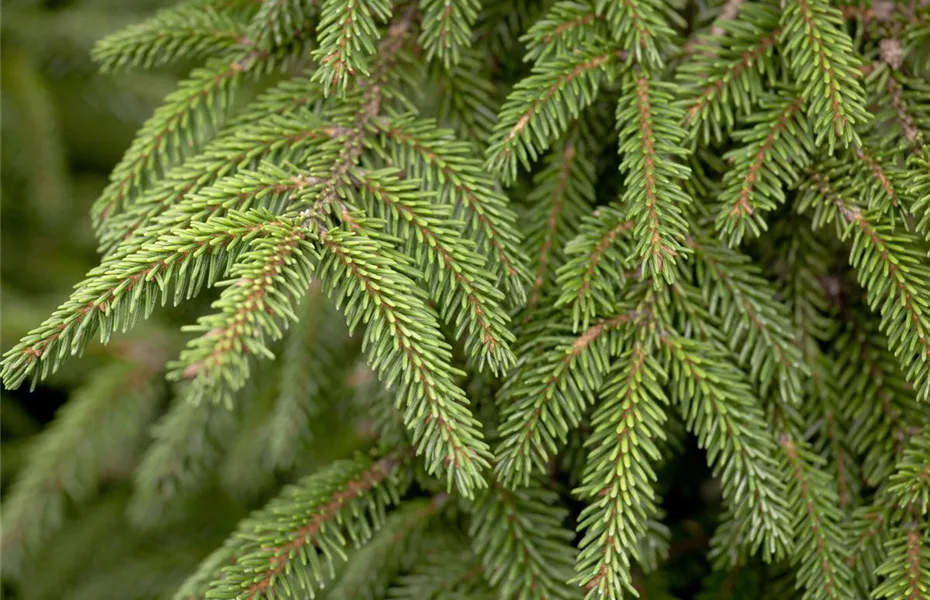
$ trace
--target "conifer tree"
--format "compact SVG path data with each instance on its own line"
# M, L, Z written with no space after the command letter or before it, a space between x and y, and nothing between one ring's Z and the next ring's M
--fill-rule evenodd
M930 7L921 2L781 0L184 0L100 39L91 55L105 73L172 67L189 71L139 129L91 211L100 259L53 313L4 352L1 380L8 390L45 380L99 342L112 345L169 305L199 308L172 359L126 356L90 373L34 444L3 506L4 573L23 597L263 599L299 598L576 600L675 598L930 599ZM42 590L41 569L71 570L61 590ZM122 476L112 474L114 456L123 453Z

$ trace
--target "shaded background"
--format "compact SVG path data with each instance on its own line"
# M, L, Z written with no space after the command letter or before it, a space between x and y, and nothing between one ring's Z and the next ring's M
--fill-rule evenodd
M123 26L140 21L171 1L159 0L17 0L3 0L0 24L0 170L1 217L0 292L2 323L0 338L4 352L51 313L98 260L89 214L90 206L105 186L110 172L129 144L137 129L172 88L188 64L173 71L100 75L90 58L90 49L97 40ZM114 345L91 344L83 360L66 362L61 371L30 393L28 384L15 391L0 390L0 501L6 498L37 433L54 417L56 411L87 379L86 374L100 368L121 354L147 352L163 360L178 344L171 336L197 307L161 311L131 335L115 336ZM93 527L111 532L120 527L119 510L107 510L88 515L87 526L74 537L62 536L55 540L61 560L52 549L24 567L31 585L24 589L3 580L2 597L27 599L58 598L154 597L160 586L173 589L186 570L173 578L155 568L133 574L130 567L113 559L121 553L120 545L90 544L85 553L66 552L68 543L89 544ZM120 464L134 465L133 456L113 457L113 488L120 488L131 479L131 472L120 471ZM137 589L113 585L114 577L86 577L101 564L111 564L117 580L137 582ZM199 548L192 556L178 558L195 566L202 552ZM83 556L82 564L69 564L68 556Z
M71 289L98 260L89 215L90 206L106 184L108 176L138 128L177 80L173 73L100 76L90 58L92 43L121 26L138 21L166 2L162 0L60 0L54 1L4 0L0 25L0 145L2 219L0 223L0 300L2 304L2 346L4 351L44 319L66 298ZM13 392L2 390L2 486L5 493L19 464L21 439L49 420L85 371L95 366L88 361L66 364L62 371L30 394L27 386ZM105 359L103 348L97 345L88 352L90 358Z

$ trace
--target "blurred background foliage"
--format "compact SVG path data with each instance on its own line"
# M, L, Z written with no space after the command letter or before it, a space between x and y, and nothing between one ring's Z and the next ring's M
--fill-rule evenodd
M95 41L120 27L143 19L169 0L3 0L0 24L0 170L1 207L0 300L2 304L2 345L4 350L49 314L67 296L71 288L98 261L88 208L106 185L108 175L137 130L185 71L183 67L172 71L99 75L89 53ZM64 528L42 553L22 561L20 583L3 580L3 598L156 598L173 588L241 515L242 509L230 511L226 520L222 506L217 507L216 532L204 531L203 548L190 546L191 537L181 537L185 547L165 546L170 531L112 536L113 530L124 526L125 503L143 435L129 440L121 452L114 452L105 478L95 483L100 500L79 510L76 505L48 512L48 519L70 519L75 526ZM5 500L29 449L70 396L99 391L99 385L119 369L131 374L142 368L161 370L165 360L180 348L179 324L190 321L203 304L197 303L179 310L164 310L113 345L92 347L83 360L74 362L35 390L0 391L0 501ZM165 407L167 395L164 389L153 389L150 419ZM62 477L61 487L81 491L87 484ZM18 524L5 523L5 542L16 531ZM14 557L3 549L4 573ZM135 581L135 586L112 585L118 581ZM148 378L159 388L161 376Z

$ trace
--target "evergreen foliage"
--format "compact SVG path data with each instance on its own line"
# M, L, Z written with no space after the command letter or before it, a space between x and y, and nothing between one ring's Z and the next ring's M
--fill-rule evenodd
M169 68L187 72L140 128L90 211L99 260L51 315L5 350L1 374L6 391L61 382L82 353L105 357L79 381L52 423L19 455L15 485L3 496L3 570L15 598L291 598L579 600L642 598L922 599L930 597L930 35L930 7L913 2L585 0L184 0L97 41L91 56L105 73ZM19 134L42 170L64 171L50 93L30 58L23 52L4 58L4 88L16 102ZM63 209L65 189L25 174L3 187ZM164 314L197 321L158 335ZM4 402L5 425L18 414Z

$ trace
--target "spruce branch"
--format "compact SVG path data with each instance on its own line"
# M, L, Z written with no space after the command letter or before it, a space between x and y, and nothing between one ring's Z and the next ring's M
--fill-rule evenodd
M777 300L777 294L746 256L717 244L707 238L696 238L689 241L696 257L697 283L711 312L721 323L723 332L729 339L729 346L743 366L748 367L751 378L761 386L760 393L766 395L774 383L779 394L790 403L798 404L802 398L801 378L808 370L794 341L796 336L785 306Z
M219 311L199 319L196 325L184 329L201 334L189 342L177 361L169 364L169 379L185 379L191 382L186 389L188 400L195 404L203 400L231 405L233 394L243 386L249 377L251 357L275 358L266 341L281 339L288 322L298 320L292 306L307 292L314 263L319 257L303 223L304 216L265 227L267 236L252 243L248 251L242 254L230 270L231 278L217 285L225 288L219 299L211 305Z
M575 597L573 588L566 583L571 576L575 552L571 544L573 533L561 527L567 513L558 506L555 494L545 489L540 481L534 480L529 487L511 491L494 481L479 495L471 511L470 535L475 553L480 556L488 582L505 597L525 600L566 599Z
M556 302L558 306L571 306L574 327L587 328L594 316L613 309L617 299L617 293L624 288L628 258L632 253L632 245L628 237L635 225L619 210L610 206L596 208L593 215L584 219L577 236L565 246L565 254L570 258L559 270L557 280L561 293Z
M234 129L207 144L202 152L168 171L162 180L146 191L126 210L109 220L107 229L100 234L101 247L108 253L116 251L120 244L131 238L138 230L144 237L163 224L176 226L201 210L215 211L220 209L219 203L200 192L222 179L261 162L266 164L276 161L298 164L324 140L337 132L334 128L328 128L313 119L296 115L280 116L262 111L250 112L259 122ZM229 179L223 185L228 190L245 182ZM293 82L302 88L307 80L300 79ZM284 106L278 109L282 112L288 111ZM225 201L228 195L220 193ZM298 108L296 101L291 108Z
M451 206L432 203L433 195L420 191L420 181L398 179L393 168L376 172L351 169L348 174L360 191L359 205L367 207L367 214L385 218L388 232L402 239L409 240L410 254L417 257L431 297L441 307L440 314L446 322L455 326L457 335L465 338L465 350L476 362L480 370L486 363L494 373L505 371L516 361L509 347L514 338L507 328L509 317L500 307L503 297L486 273L484 257L475 252L455 231L457 223L452 220Z
M319 10L320 0L268 0L263 2L248 24L247 35L255 47L265 50L271 50L276 47L282 46L290 42L303 31L307 30L307 22L316 17Z
M623 77L623 92L615 114L619 127L619 151L623 157L620 166L626 188L621 198L625 211L635 223L631 236L636 242L634 251L642 261L643 271L651 274L657 284L663 277L668 284L675 280L675 262L690 251L683 243L689 228L682 214L692 199L677 184L679 179L686 179L690 173L688 167L677 162L676 157L688 155L682 146L686 133L679 125L683 120L683 113L672 103L674 86L665 82L653 80L647 72L634 68Z
M100 66L102 72L107 73L122 69L136 68L149 69L182 60L196 60L214 56L248 43L244 25L229 15L215 9L210 3L199 0L193 0L159 11L151 18L141 23L118 31L97 42L92 51L92 57Z
M385 519L383 526L366 545L352 555L344 571L327 595L331 600L373 600L384 597L391 584L399 574L410 569L427 549L423 539L439 513L446 505L448 498L445 494L439 494L430 499L421 499L404 502Z
M885 545L886 559L877 569L877 573L885 578L874 590L872 595L876 598L914 600L920 599L930 587L930 530L925 521L912 518L902 525L899 532Z
M676 23L680 18L666 5L656 0L596 0L597 14L603 15L613 39L641 65L661 68L664 64L663 53L672 43L674 32L668 22Z
M525 241L528 255L534 257L535 275L526 306L526 311L531 311L541 303L543 291L549 289L556 277L556 272L565 261L565 254L571 254L569 244L583 219L594 204L596 171L591 156L596 148L593 132L582 131L584 124L579 124L578 134L567 136L548 156L543 169L534 177L534 189L527 194L527 201L530 205L531 214ZM573 276L566 285L576 280Z
M449 345L442 339L435 314L426 307L424 296L410 277L404 273L407 261L376 237L367 223L347 214L344 219L347 229L332 229L321 236L323 257L318 268L319 275L335 304L344 311L351 330L363 321L366 325L364 351L386 387L396 388L396 407L403 412L405 425L411 432L419 453L425 454L429 473L445 472L448 487L454 485L466 497L485 485L481 470L489 465L489 452L476 420L470 412L465 394L452 379L459 373L452 366Z
M854 312L856 319L848 323L837 337L833 376L837 389L841 391L841 404L846 418L852 425L848 433L849 445L859 457L864 483L876 488L887 483L905 443L912 434L913 424L923 422L930 417L930 406L917 400L916 394L900 369L896 358L889 349L887 338L879 332L876 324L867 321L864 314Z
M470 47L473 35L472 28L477 19L481 3L477 0L420 0L420 7L422 14L422 31L419 40L425 51L427 60L439 59L446 66L457 64L460 60L462 51Z
M471 142L477 149L484 150L496 120L496 109L500 102L498 98L501 93L492 82L489 66L480 52L473 48L462 52L457 64L447 66L436 62L431 63L432 68L429 77L435 81L440 92L439 103L436 109L436 118L443 127L449 127L455 131L459 139Z
M913 514L925 517L930 511L930 428L924 423L919 434L911 437L904 449L893 473L890 478L888 491L898 505L904 507Z
M208 475L218 464L225 446L235 429L238 414L225 405L208 403L196 405L188 401L182 388L166 414L153 426L151 443L143 455L135 474L134 491L129 507L129 518L136 526L151 527L163 520L177 498L192 494L203 486Z
M276 498L241 524L227 544L232 564L215 573L206 598L231 599L243 597L268 599L291 596L298 588L313 597L323 584L334 577L335 562L344 560L350 543L357 545L367 542L383 526L386 508L397 503L404 487L402 473L398 468L403 462L403 453L396 453L373 461L363 457L341 461L288 487Z
M172 289L175 303L196 293L204 283L211 284L224 273L228 265L249 242L266 235L283 222L264 211L237 212L232 210L228 215L191 223L187 227L170 230L159 237L140 245L135 251L112 257L90 271L85 279L53 315L5 354L2 371L4 384L9 388L18 387L27 377L42 378L55 371L66 356L81 353L96 330L105 342L114 331L130 329L141 317L148 317L157 303L165 304Z
M586 443L590 450L582 484L576 491L587 503L579 518L579 531L583 533L574 581L588 590L586 597L617 600L625 596L625 590L636 597L631 572L633 561L639 559L638 542L646 533L647 524L657 511L655 494L653 487L656 476L652 466L660 458L656 443L665 437L662 425L667 418L662 405L668 402L662 387L667 375L651 352L648 339L640 332L632 341L615 365L612 376L601 394L603 399L592 418L593 433Z
M158 395L149 380L152 374L151 366L130 361L116 361L98 372L83 386L77 389L74 395L56 416L53 424L40 435L27 467L21 472L4 504L3 528L0 544L4 554L4 571L14 573L21 565L24 554L35 551L62 527L70 505L83 503L93 496L99 486L106 484L108 479L121 477L119 471L127 466L119 463L131 460L138 447L146 425L157 407Z
M712 340L700 342L675 335L665 335L661 340L669 364L668 371L670 380L675 382L672 391L674 401L678 403L689 430L696 434L722 484L724 497L733 518L747 534L744 543L754 551L761 547L766 558L784 556L791 547L792 533L785 500L786 490L778 464L774 458L778 448L765 420L761 405L745 378L745 374L733 364L729 354Z
M845 534L841 527L843 516L838 507L838 497L833 483L822 469L822 459L813 454L803 441L795 440L788 434L782 432L779 442L790 468L789 490L790 508L793 518L795 542L799 548L795 550L795 562L799 564L798 581L804 588L803 598L810 600L839 599L852 597L852 573L844 559L846 552Z
M323 178L318 197L313 200L313 205L324 207L338 204L340 192L345 183L348 171L357 164L364 150L370 123L379 116L387 93L387 86L401 50L410 31L414 14L411 7L405 13L395 18L389 26L378 46L377 59L370 77L360 80L358 88L344 99L346 104L338 114L339 120L346 121L328 147L335 157L324 156L316 163L322 165L321 172Z
M345 92L353 78L369 76L368 58L376 53L380 33L375 20L387 21L391 14L391 3L385 0L324 0L320 12L317 34L319 47L312 52L319 65L312 78L323 86L324 94L334 90L341 94Z
M604 44L595 44L592 48L565 56L554 56L534 66L532 74L518 83L502 107L487 150L487 169L500 177L507 183L512 183L516 177L518 162L528 169L531 163L567 130L570 120L578 118L582 110L594 102L603 83L611 78L612 70L617 61L626 61L627 53Z
M852 571L859 590L867 591L874 588L877 580L876 575L877 568L885 561L886 557L884 546L888 538L888 515L884 509L873 504L869 504L858 508L853 512L848 537L851 545L846 558L846 563Z
M247 75L256 76L280 69L300 58L303 41L301 34L295 41L293 47L264 52L247 45L228 56L222 56L209 60L204 67L196 69L166 99L139 131L132 144L111 174L110 183L94 204L92 214L98 235L106 232L108 220L131 205L144 190L161 179L163 173L200 149L205 142L212 138L226 122L238 90Z
M243 78L244 72L254 59L248 57L237 60L218 58L208 62L206 66L194 70L189 78L181 82L177 90L171 93L142 128L120 162L113 171L110 183L94 204L92 212L97 229L104 232L108 220L131 205L143 190L159 179L158 173L168 169L200 145L223 125L231 102ZM188 131L188 123L197 125Z
M838 367L834 357L823 352L822 344L834 341L841 329L827 284L835 268L833 252L808 229L802 227L792 230L777 257L776 275L793 316L797 344L812 375L805 385L805 395L799 410L807 440L810 440L811 450L824 457L828 464L831 474L835 473L839 508L845 511L849 509L860 492L860 476L857 459L852 448L850 433L852 420L846 410L848 402L843 393L844 388L836 384L834 377Z
M930 98L926 2L842 6L831 0L672 2L653 0L185 0L99 43L94 56L104 70L199 63L140 130L92 211L102 259L47 321L24 336L6 352L3 384L71 387L82 373L58 367L87 348L94 333L106 343L171 299L176 305L221 283L179 359L169 363L168 398L147 380L163 363L115 367L120 342L90 360L107 364L77 391L33 449L3 431L3 477L16 472L0 544L11 556L16 593L39 599L65 589L76 598L159 595L185 577L179 566L206 557L175 593L176 599L314 597L421 600L666 598L701 583L700 599L922 598L930 584L930 403L930 276L925 257L930 239ZM2 26L12 58L15 104L31 122L4 121L3 135L25 151L3 164L7 195L60 190L61 164L45 157L69 130L34 125L62 120L47 97L60 86L122 113L138 81L122 79L100 94L69 75L87 68L74 44L110 21L97 9L69 5L48 27L35 19L55 9L16 8ZM8 269L3 281L17 318L34 284ZM24 247L5 267L37 264L72 243ZM26 204L15 207L15 225L47 220ZM37 185L36 172L56 175L51 185ZM142 428L155 418L146 449ZM834 222L838 240L821 232Z
M425 120L416 120L411 116L402 116L387 120L373 120L372 125L388 145L391 160L412 177L421 180L430 187L438 187L443 200L454 207L453 215L467 223L466 233L475 240L477 250L490 254L489 266L500 271L508 292L514 296L515 303L522 303L525 296L524 281L530 279L525 266L526 260L519 246L521 237L516 228L516 215L509 206L509 201L483 169L479 161L473 158L467 145L453 140L444 130L436 131L435 123Z
M787 56L792 75L803 86L802 95L807 103L808 112L813 120L812 126L818 146L826 138L831 154L838 141L843 146L861 143L855 128L868 120L865 104L865 94L859 82L861 65L853 50L852 41L844 29L840 12L823 0L790 0L781 15L782 30L779 35L779 43Z
M512 373L501 393L500 403L502 407L500 431L501 441L495 453L497 460L496 470L501 482L506 486L527 485L532 471L543 471L549 458L558 451L558 444L564 442L570 429L578 425L588 405L592 403L605 373L609 368L608 357L617 352L619 331L635 318L635 314L626 311L598 321L578 336L566 335L565 328L549 325L545 337L546 347L527 358L525 365L519 365Z
M856 174L853 185L862 192L866 200L863 204L879 213L883 213L890 210L901 211L901 195L896 188L896 183L900 182L904 177L895 167L888 163L887 158L871 153L868 149L860 147L854 149L853 153L861 165Z
M310 285L305 304L299 311L300 323L289 329L281 356L280 384L267 424L265 463L269 468L279 471L291 468L310 448L319 429L314 421L324 406L326 392L338 386L337 377L342 374L345 353L342 347L347 333L333 307L326 301L319 280L314 280Z
M738 115L746 115L765 93L766 86L774 80L778 66L773 52L780 32L778 9L768 4L747 3L740 6L740 19L721 22L718 26L724 34L700 40L693 48L692 58L681 63L676 72L676 80L685 92L685 125L690 137L706 143L713 139L718 141L735 126Z
M841 197L857 198L856 205L867 208L876 217L887 218L894 226L899 219L907 220L903 202L906 198L905 188L909 173L895 165L897 159L893 153L874 151L867 147L856 147L838 156L821 161L817 164L816 173L827 181L832 192Z
M917 232L922 234L925 240L930 239L930 147L926 147L919 155L914 156L909 159L909 173L911 177L911 183L907 190L907 195L915 200L909 209L918 220L915 228Z
M817 172L803 188L802 208L815 207L815 225L836 220L844 239L851 237L850 263L856 270L859 282L866 289L868 306L881 315L880 328L885 334L909 381L913 384L919 399L925 399L930 391L930 339L927 332L930 325L924 312L930 303L930 290L927 286L927 271L914 236L893 226L873 213L864 211L837 193L828 180Z
M760 104L769 111L748 118L747 123L756 124L752 128L735 132L732 137L742 146L725 154L725 160L733 161L734 165L724 176L724 190L720 198L720 207L716 220L716 228L731 246L738 246L747 233L757 237L767 229L765 213L772 211L785 202L784 185L798 182L814 151L813 138L809 125L801 112L803 98L780 97L761 100Z
M531 61L537 64L553 56L559 56L607 38L609 34L605 16L597 11L591 1L562 0L553 4L529 29L521 38L526 47L525 61Z
M484 583L482 564L469 548L461 547L457 544L451 544L440 551L427 555L410 573L400 578L389 594L390 600L440 600L444 598L466 598L480 600L490 600L496 597Z

